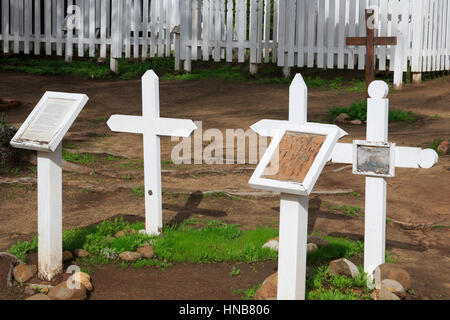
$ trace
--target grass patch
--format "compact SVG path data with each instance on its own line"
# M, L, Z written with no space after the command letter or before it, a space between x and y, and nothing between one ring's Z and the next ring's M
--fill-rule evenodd
M69 152L63 148L62 152L62 156L64 160L69 162L82 164L85 165L91 165L97 163L97 160L95 155L86 153L75 153Z
M256 291L262 286L259 284L249 289L241 289L233 290L233 294L237 294L241 295L241 299L244 300L253 300Z
M347 216L352 217L356 217L363 216L363 214L361 208L357 206L347 205L343 205L345 206L334 206L331 208L332 210L341 211Z
M144 197L145 195L145 190L144 186L138 186L136 187L131 189L131 190L133 194L134 195L138 197Z
M270 259L276 259L277 253L266 248L262 249L262 245L269 239L277 236L277 230L264 227L259 227L252 230L240 230L237 225L229 225L215 220L198 223L198 220L188 220L176 227L165 227L163 233L165 237L156 239L154 243L155 252L157 256L165 260L177 262L203 263L208 262L245 262L250 263Z
M351 120L356 120L367 121L367 101L361 100L353 103L348 107L337 106L329 108L329 116L330 120L334 119L338 116L343 113L348 115ZM409 123L416 122L420 117L411 111L406 111L398 109L389 109L389 122L396 122L401 121Z

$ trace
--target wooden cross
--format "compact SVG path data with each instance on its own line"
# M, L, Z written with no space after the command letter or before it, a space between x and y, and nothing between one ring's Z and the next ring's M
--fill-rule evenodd
M366 31L366 37L346 37L346 46L366 46L366 66L365 70L366 86L366 92L368 92L368 88L370 84L375 80L375 46L380 45L397 45L397 37L374 37L374 9L365 9Z
M143 116L112 115L107 123L111 131L143 134L144 154L145 203L146 223L146 233L150 235L159 235L162 225L162 199L161 176L160 136L168 136L187 137L197 128L192 120L165 118L160 118L159 91L159 80L156 74L152 70L148 70L142 78Z

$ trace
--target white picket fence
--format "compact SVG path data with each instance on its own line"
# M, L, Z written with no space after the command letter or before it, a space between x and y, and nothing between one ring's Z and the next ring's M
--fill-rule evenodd
M399 36L398 46L381 46L376 48L379 70L406 71L409 60L412 72L450 70L450 0L1 0L1 31L0 38L4 52L31 54L64 55L68 61L74 55L106 58L108 53L114 58L125 57L143 58L175 55L177 69L181 60L185 61L185 69L190 72L192 60L236 61L243 62L249 59L252 72L256 71L257 64L272 62L287 69L294 66L303 67L365 69L365 47L346 47L345 38L351 36L365 36L364 9L375 8L377 36Z

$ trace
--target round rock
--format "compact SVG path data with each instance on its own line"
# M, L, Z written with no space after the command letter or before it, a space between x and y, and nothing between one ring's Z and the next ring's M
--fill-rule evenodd
M308 243L307 246L307 253L312 253L318 250L318 246L314 243Z
M153 258L155 254L154 248L148 245L141 247L136 250L136 252L141 254L144 258L149 259Z
M357 266L347 259L343 258L335 260L334 260L330 262L329 269L329 273L332 274L340 275L344 275L351 278L355 278L359 275L359 271L357 267Z
M37 267L34 265L30 265L20 264L13 269L13 274L16 281L20 283L24 283L26 282L36 275L37 271Z
M74 252L74 256L82 258L90 257L91 255L87 250L81 249L75 249Z
M383 288L390 291L396 295L400 298L404 298L406 297L406 293L404 288L403 287L398 281L390 279L384 279L381 283L381 288Z
M72 281L73 286L75 286L77 282L78 282L85 287L88 291L92 291L93 289L90 276L86 273L82 272L77 272L73 274L70 279L69 282Z
M82 300L86 299L87 295L87 291L85 287L83 285L77 286L72 286L68 287L67 283L69 282L65 281L50 289L48 296L51 300Z
M119 253L119 257L122 261L132 263L142 258L142 254L138 252L133 252L127 251L120 254Z
M64 251L63 254L63 262L65 262L72 261L74 257L73 256L72 252L68 251Z
M398 282L403 286L404 290L409 290L411 287L411 278L409 274L406 270L395 264L390 263L386 263L379 266L378 267L380 271L380 281L382 281L386 279L396 280ZM376 280L377 274L377 269L374 270L374 276Z
M276 299L277 295L278 271L265 279L262 285L256 292L254 296L254 300L263 300Z

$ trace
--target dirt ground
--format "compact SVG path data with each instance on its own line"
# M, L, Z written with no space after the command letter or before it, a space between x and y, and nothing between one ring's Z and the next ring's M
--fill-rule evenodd
M68 228L89 225L111 217L127 215L142 219L144 215L144 198L134 195L131 189L143 184L142 155L142 139L140 135L112 133L105 124L111 114L141 115L141 86L139 80L122 81L88 80L67 76L34 76L21 73L0 71L0 97L19 99L23 104L19 109L7 111L7 123L20 125L45 91L61 91L87 94L90 99L66 137L64 144L74 146L76 151L95 154L97 161L86 166L78 165L66 170L63 176L63 227ZM392 257L411 274L416 299L450 299L450 277L445 271L450 267L449 232L450 221L449 198L450 156L441 156L437 165L430 169L396 169L396 177L388 180L386 246ZM172 147L178 143L162 137L164 222L181 221L189 217L216 218L248 228L265 224L278 225L279 213L279 197L258 195L254 197L196 197L189 194L209 191L252 192L247 183L256 165L248 164L220 165L195 164L175 166L169 163ZM246 129L260 119L288 119L288 86L275 84L237 83L218 81L170 81L160 83L161 116L202 121L203 129L216 128L223 132L227 129ZM91 299L184 299L228 299L239 298L232 289L249 289L275 271L276 262L267 262L236 278L229 276L232 264L194 265L177 265L164 271L153 269L141 271L126 270L107 266L94 277L95 290ZM393 123L389 125L389 140L403 146L421 147L435 139L448 139L450 135L450 76L407 86L389 95L391 108L410 110L425 117L413 124ZM333 206L352 205L364 208L364 178L351 174L351 167L341 164L327 164L314 189L321 191L354 190L357 194L330 195L313 193L310 203L308 232L363 240L365 218L345 216L341 211L331 210ZM20 174L0 175L0 250L6 249L19 240L28 240L37 233L35 172L23 168ZM344 106L364 97L362 93L310 89L308 103L308 121L323 121L328 107L340 105ZM341 140L348 143L355 139L365 139L365 125L341 125L350 134ZM8 183L24 177L32 177L14 184ZM7 297L0 294L0 299L19 297L14 295ZM250 266L242 266L242 270L250 270ZM0 270L2 278L5 270L3 266ZM110 156L121 157L118 161ZM128 164L135 158L134 165Z

